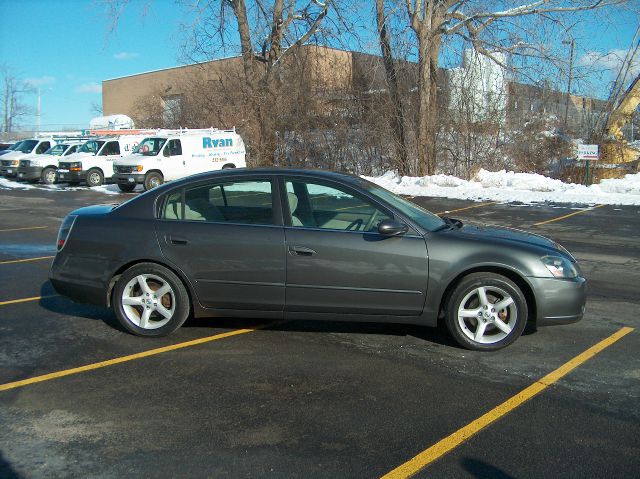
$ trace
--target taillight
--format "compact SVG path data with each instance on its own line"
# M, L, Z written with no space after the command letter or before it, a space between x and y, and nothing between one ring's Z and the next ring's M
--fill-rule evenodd
M67 240L69 236L71 230L78 215L68 215L63 221L60 227L57 240L57 250L60 251L64 247Z

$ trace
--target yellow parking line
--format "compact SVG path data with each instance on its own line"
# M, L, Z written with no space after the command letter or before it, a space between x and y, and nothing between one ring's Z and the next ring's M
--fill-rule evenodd
M462 444L483 429L543 391L551 385L600 352L634 330L634 328L624 327L615 333L586 350L560 367L529 386L482 416L420 453L416 456L383 476L382 479L392 479L407 478L417 473L433 462Z
M544 221L533 224L533 226L537 226L553 222L558 221L580 214L591 211L598 208L605 206L606 205L600 204L593 207L574 212L563 216Z
M21 231L26 230L45 229L49 227L45 226L37 226L35 227L30 227L14 228L4 229L0 229L0 232Z
M60 295L48 295L46 296L39 296L26 298L11 300L4 301L0 302L0 306L26 302L35 301L42 299L46 299L59 296Z
M489 202L470 206L462 208L452 210L448 210L436 213L436 215L442 215L448 213L452 213L466 210L471 209L487 206L497 204L498 202L496 201L494 202Z
M126 362L143 358L214 341L230 337L248 333L268 327L277 323L273 322L268 324L250 328L237 330L189 341L149 350L100 362L60 371L0 385L0 391L4 391L71 375L102 368Z
M26 262L30 262L34 261L45 260L54 258L54 256L46 256L44 257L40 257L24 259L16 260L2 261L1 260L0 265L4 264L8 264Z

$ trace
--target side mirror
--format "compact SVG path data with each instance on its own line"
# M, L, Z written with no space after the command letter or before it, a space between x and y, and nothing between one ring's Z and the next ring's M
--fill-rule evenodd
M406 234L409 230L408 226L398 221L391 219L387 219L380 222L378 226L378 231L380 235L387 236L394 236Z

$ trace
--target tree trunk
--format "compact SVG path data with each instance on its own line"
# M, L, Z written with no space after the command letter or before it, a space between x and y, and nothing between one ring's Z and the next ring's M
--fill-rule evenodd
M393 112L391 123L392 131L395 138L396 150L397 157L394 162L400 175L404 176L409 174L411 169L409 164L404 123L404 111L399 91L396 68L395 68L389 35L386 25L386 21L384 11L384 0L376 0L376 5L377 25L379 36L379 40L382 53L391 104L392 104Z

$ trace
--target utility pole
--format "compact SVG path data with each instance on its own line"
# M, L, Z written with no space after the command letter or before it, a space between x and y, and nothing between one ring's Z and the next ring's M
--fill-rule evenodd
M36 135L40 133L41 119L41 90L39 86L37 89L37 122Z
M572 38L571 41L562 41L562 44L570 44L570 55L569 66L568 79L566 99L565 105L564 124L563 129L566 134L567 129L568 115L569 104L571 92L571 85L573 77L573 70L574 50L574 46L575 42Z

